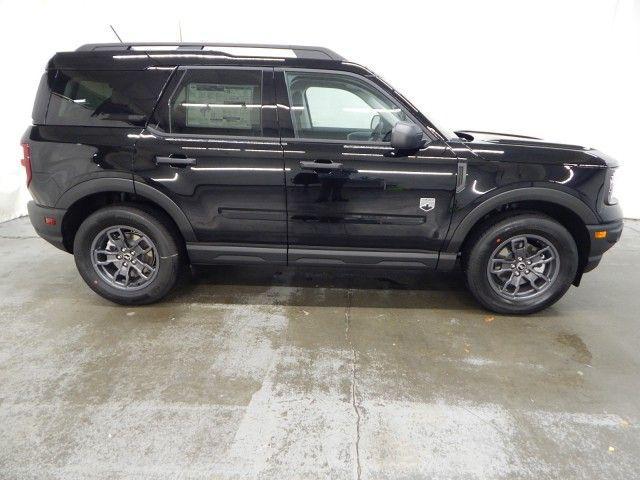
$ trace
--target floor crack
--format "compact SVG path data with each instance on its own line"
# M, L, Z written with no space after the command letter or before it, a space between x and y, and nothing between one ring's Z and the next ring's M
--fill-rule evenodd
M357 378L356 374L357 358L357 353L350 336L350 321L352 294L351 288L347 291L348 301L345 313L345 338L351 348L352 356L352 366L351 397L351 402L356 415L356 439L355 446L357 473L356 479L361 480L360 445L360 426L361 420L360 411L357 400Z

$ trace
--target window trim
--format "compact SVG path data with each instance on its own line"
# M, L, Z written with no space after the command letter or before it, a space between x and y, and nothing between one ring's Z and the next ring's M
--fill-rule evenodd
M263 141L266 143L276 143L281 146L280 137L252 136L211 135L199 134L171 133L160 130L153 125L147 125L146 130L158 137L167 138L203 139L203 141L214 140L228 141L229 143L233 143L237 141L240 143L247 142L254 142Z
M171 122L171 102L178 92L179 87L183 84L183 80L189 70L240 70L247 71L256 70L262 72L260 84L261 92L261 97L264 98L265 82L264 74L268 71L274 72L273 67L265 66L210 65L182 65L175 68L176 83L171 92L163 92L161 97L167 96L166 102L167 114L167 118L170 128ZM149 121L145 128L155 135L164 138L180 138L229 140L250 141L257 139L262 139L266 141L274 140L280 142L280 137L237 135L213 134L202 134L188 133L168 132L160 129L162 118L153 118L159 122L152 125ZM263 132L265 128L264 116L261 111L261 128ZM275 99L273 104L266 107L277 110ZM158 111L157 107L152 114L151 119ZM267 104L262 104L263 109ZM160 105L162 98L157 104Z
M309 108L310 103L308 99L308 95L307 94L308 88L304 90L304 95L305 107L306 113L309 119L309 123L312 129L313 127L314 129L313 121L313 117L311 113L310 106ZM292 123L294 126L294 134L295 132L295 121L294 123L292 119ZM291 115L291 99L290 101L290 109L289 111ZM289 93L287 90L287 94L289 99L290 99ZM285 82L286 80L286 71L285 73ZM287 89L288 91L288 83L287 85Z
M288 105L285 106L290 119L292 130L295 135L295 130L291 113L291 101L288 83L286 77L286 72L319 73L324 73L354 77L366 83L383 96L394 103L399 105L406 116L423 131L423 133L431 142L435 141L442 140L429 131L424 124L415 117L406 107L402 99L396 98L390 93L381 88L382 87L363 75L348 71L306 68L298 68L276 67L274 71L283 73L284 86ZM308 142L315 141L325 142L333 144L338 143L351 144L384 145L390 145L390 142L378 142L354 140L328 139L323 139L303 137L282 137L282 143L298 141ZM283 106L278 105L279 108Z

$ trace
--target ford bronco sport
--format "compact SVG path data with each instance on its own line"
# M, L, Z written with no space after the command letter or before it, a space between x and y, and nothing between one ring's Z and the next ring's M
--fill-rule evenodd
M33 122L22 138L28 185L34 200L28 206L31 222L40 236L74 256L78 270L90 288L107 299L127 305L155 302L170 292L185 264L275 264L463 270L472 295L486 308L501 313L532 313L551 305L599 263L602 254L620 238L623 217L612 192L617 162L598 151L574 145L554 144L530 137L471 131L452 132L431 121L375 73L324 48L289 46L182 43L178 44L90 44L52 57L42 78L33 110Z

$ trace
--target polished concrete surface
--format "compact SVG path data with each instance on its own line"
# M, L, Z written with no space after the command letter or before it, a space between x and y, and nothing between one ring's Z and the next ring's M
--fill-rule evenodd
M116 306L98 297L83 284L70 257L36 237L25 218L0 225L0 478L73 478L340 479L430 478L439 479L628 479L640 477L640 222L628 222L621 243L606 256L601 266L548 311L528 317L498 316L480 309L463 287L460 276L384 271L338 271L224 267L208 270L156 306L131 308Z

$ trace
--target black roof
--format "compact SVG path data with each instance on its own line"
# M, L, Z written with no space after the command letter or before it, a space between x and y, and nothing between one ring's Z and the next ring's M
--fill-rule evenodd
M172 43L168 42L156 43L108 43L83 45L75 51L57 53L49 62L47 69L140 70L152 67L167 67L195 65L213 65L276 66L320 69L325 68L352 71L367 75L374 75L367 69L357 64L347 61L340 55L328 49L321 47L286 45L214 43Z

